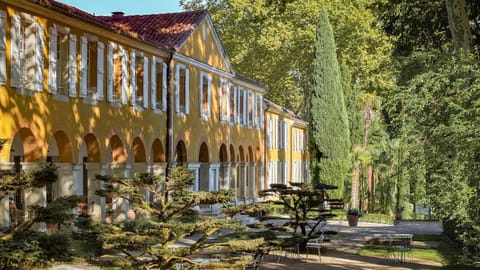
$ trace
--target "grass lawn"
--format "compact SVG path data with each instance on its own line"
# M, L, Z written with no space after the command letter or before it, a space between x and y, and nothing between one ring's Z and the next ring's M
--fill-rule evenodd
M419 242L429 242L433 241L439 244L438 245L430 246L427 245L423 246L413 246L411 250L408 253L407 257L437 262L443 265L440 269L480 269L480 267L472 265L466 265L461 263L461 255L458 248L444 239L441 235L419 234L413 237L414 241ZM382 257L385 253L385 249L381 246L374 245L365 246L358 251L358 255Z

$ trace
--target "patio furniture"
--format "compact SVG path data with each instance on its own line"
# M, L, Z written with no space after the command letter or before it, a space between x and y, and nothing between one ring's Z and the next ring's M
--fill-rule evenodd
M382 235L379 235L379 243L384 246L385 250L385 254L384 258L386 262L391 259L396 260L401 263L404 263L406 258L406 253L411 250L411 244L413 236L412 234L386 234Z
M308 249L317 249L319 260L320 262L321 260L321 247L324 240L324 234L322 233L319 237L312 239L308 240L307 244L306 245L306 256L308 260L308 253L309 255Z

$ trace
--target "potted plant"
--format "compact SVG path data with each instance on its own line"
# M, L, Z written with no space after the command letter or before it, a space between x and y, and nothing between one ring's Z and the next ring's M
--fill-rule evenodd
M349 226L357 226L358 224L358 220L363 214L359 209L353 208L349 208L347 211L347 218Z

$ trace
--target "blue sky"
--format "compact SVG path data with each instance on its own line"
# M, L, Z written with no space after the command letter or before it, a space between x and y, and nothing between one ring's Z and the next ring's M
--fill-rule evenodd
M95 15L110 15L112 11L123 11L126 15L139 14L151 14L160 13L177 12L182 10L179 6L179 0L56 0L58 1L73 6L90 13L95 13Z

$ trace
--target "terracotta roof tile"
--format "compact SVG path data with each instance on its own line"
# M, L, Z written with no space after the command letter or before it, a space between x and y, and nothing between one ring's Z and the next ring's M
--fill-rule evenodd
M146 15L132 15L126 16L118 14L110 16L97 16L97 18L110 25L116 30L125 32L138 39L157 44L166 48L174 50L178 50L195 29L196 29L204 18L208 16L208 12L204 10L200 11L193 11L177 13L156 14Z

